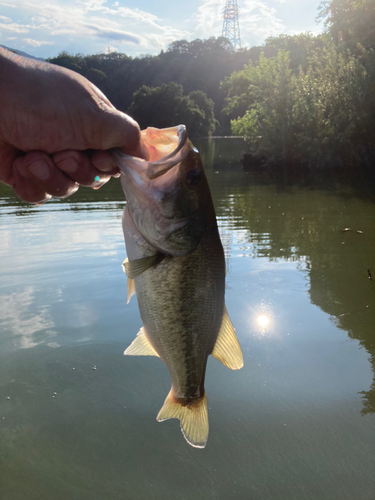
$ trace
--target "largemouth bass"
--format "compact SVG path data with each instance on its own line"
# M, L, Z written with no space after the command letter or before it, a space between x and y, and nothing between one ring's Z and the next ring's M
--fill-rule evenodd
M148 161L126 155L118 151L113 153L121 172L121 183L128 202L122 216L127 255L124 265L128 280L128 302L135 291L143 325L134 341L125 351L125 355L158 355L167 365L172 381L172 387L157 417L158 422L173 418L179 418L182 432L188 443L195 447L204 448L208 437L208 425L207 402L204 387L207 358L211 354L231 369L240 369L243 365L243 355L224 303L225 281L225 262L223 249L219 235L213 203L199 153L188 139L185 126L166 129L149 128L142 132L143 144L147 147L150 157Z

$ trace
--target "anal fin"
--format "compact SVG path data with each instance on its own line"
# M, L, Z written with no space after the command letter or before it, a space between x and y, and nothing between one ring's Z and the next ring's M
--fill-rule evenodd
M222 323L214 348L211 354L217 359L230 369L235 370L242 368L244 363L243 358L243 354L233 326L229 317L225 305Z
M139 331L136 337L130 346L125 350L124 355L138 355L155 356L160 357L156 351L151 344L146 335L143 326Z
M172 388L156 418L160 422L172 418L176 418L180 420L181 430L187 442L192 446L198 448L204 448L207 442L209 429L207 403L206 393L200 399L185 405L175 399Z

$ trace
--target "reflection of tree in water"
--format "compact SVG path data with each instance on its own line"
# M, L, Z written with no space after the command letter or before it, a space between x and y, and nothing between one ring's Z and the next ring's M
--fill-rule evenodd
M10 186L0 183L0 207L7 211L7 206L16 216L30 216L36 211L56 210L59 211L71 210L75 212L96 208L94 210L108 210L108 203L110 203L112 211L118 211L119 217L125 205L125 198L119 180L112 178L109 182L98 190L94 190L91 188L81 186L75 194L65 199L52 198L52 200L41 206L37 206L29 203L24 202L17 198Z
M375 275L375 234L374 229L375 205L351 196L352 190L340 189L340 195L327 191L293 187L283 180L282 188L272 183L267 178L254 189L254 177L240 173L241 167L238 158L242 155L243 147L237 140L223 141L212 139L210 145L198 140L197 146L201 151L210 184L216 188L212 190L217 215L228 224L220 229L226 251L230 248L232 235L230 227L241 230L243 240L254 256L265 257L273 261L280 259L306 262L304 269L309 273L311 302L330 315L337 327L346 331L350 338L357 340L368 353L375 374L375 282L368 279L367 270L372 265L372 274ZM56 202L62 210L87 210L87 204L95 204L95 209L107 208L109 202L112 210L120 216L125 200L119 181L113 180L97 191L82 187L70 198ZM54 210L54 203L35 208L21 202L15 203L10 187L0 184L0 207L6 212L9 206L20 216L30 215L35 210ZM361 393L363 397L363 415L375 411L375 380L369 390ZM363 234L340 231L346 227L363 231ZM375 191L368 185L360 191L362 195ZM325 185L321 181L320 188Z
M331 317L337 327L346 331L351 339L357 340L370 355L370 360L375 374L375 282L368 279L367 270L372 264L375 275L374 249L375 245L374 221L375 217L375 205L347 194L336 194L332 192L292 187L280 189L273 185L255 187L246 175L237 176L238 180L235 185L227 172L222 172L209 180L220 186L212 192L216 193L215 204L218 216L230 217L232 227L242 230L249 246L253 247L254 256L266 257L273 261L280 259L296 261L305 260L310 282L309 294L312 303L318 306ZM363 415L375 411L375 379L370 389L361 393L363 397ZM346 227L352 227L356 231L342 231ZM354 232L361 229L363 234Z
M363 401L363 405L364 407L361 414L365 415L371 413L375 413L375 379L374 379L369 390L367 391L361 391ZM373 351L370 357L370 361L375 370L375 355Z

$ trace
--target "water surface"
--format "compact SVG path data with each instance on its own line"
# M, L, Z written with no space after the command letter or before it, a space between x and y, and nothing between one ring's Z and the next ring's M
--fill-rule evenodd
M368 278L368 268L375 278L375 208L370 191L334 181L294 185L285 176L275 182L268 176L243 172L239 159L245 145L239 140L226 140L198 141L212 191L227 261L226 305L244 351L245 367L237 372L230 371L213 358L209 360L205 385L209 403L210 435L206 450L191 449L182 437L177 419L158 424L155 418L169 390L171 381L165 365L157 358L122 356L141 326L135 298L126 306L126 278L120 266L126 256L121 226L124 198L118 181L114 180L97 192L82 188L67 201L54 200L39 208L19 202L5 185L0 190L0 500L162 499L171 500L245 499L274 500L373 500L375 496L375 282Z

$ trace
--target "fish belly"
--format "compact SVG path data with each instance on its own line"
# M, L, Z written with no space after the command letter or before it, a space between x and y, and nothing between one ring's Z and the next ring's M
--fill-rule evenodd
M204 379L207 359L213 350L222 321L224 308L225 274L225 264L223 251L216 224L204 236L196 249L183 257L167 257L157 265L149 269L135 279L135 286L140 313L148 340L169 369L172 381L172 388L175 398L188 403L202 397L204 393ZM155 249L150 246L139 233L132 222L129 213L124 218L125 239L129 260L139 259L155 253Z

